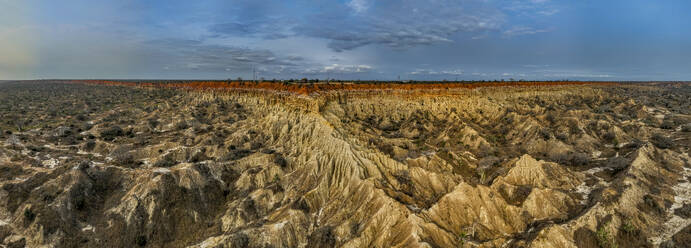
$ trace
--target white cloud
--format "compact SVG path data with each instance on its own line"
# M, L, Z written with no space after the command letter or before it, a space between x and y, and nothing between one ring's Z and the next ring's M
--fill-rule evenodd
M423 45L452 42L453 35L462 32L477 32L491 30L499 30L504 20L504 15L499 8L483 0L440 0L428 2L409 0L382 2L369 6L362 0L351 0L346 6L356 12L367 11L367 15L361 15L353 16L341 9L330 10L308 18L306 22L293 29L298 35L319 38L329 41L328 46L336 51L352 50L359 47L370 45L382 45L399 49L403 49Z
M334 64L325 66L309 68L305 69L304 73L309 74L323 74L327 73L342 74L361 73L370 72L373 70L373 67L369 65L351 65Z
M506 30L502 33L504 37L509 37L525 35L531 35L535 34L548 32L552 30L550 29L537 29L532 27L522 26L515 26L511 28L507 30Z
M347 6L351 8L354 12L359 14L360 13L367 11L367 10L369 7L369 6L366 0L352 0L347 3Z
M537 12L538 14L546 16L550 16L556 14L560 12L560 10L556 9L545 9L547 10L542 10Z
M457 75L461 75L465 72L459 69L449 70L444 70L438 71L440 70L424 69L416 69L416 70L409 73L409 74L414 75L448 75L452 76Z
M609 78L614 77L614 75L606 74L600 74L580 73L553 73L549 74L545 74L542 76L549 78Z

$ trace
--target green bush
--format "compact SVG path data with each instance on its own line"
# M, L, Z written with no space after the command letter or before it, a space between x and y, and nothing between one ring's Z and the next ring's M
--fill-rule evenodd
M609 222L603 225L597 230L596 235L598 246L601 248L616 248L618 247L614 240L612 236L607 229L608 225L609 227Z

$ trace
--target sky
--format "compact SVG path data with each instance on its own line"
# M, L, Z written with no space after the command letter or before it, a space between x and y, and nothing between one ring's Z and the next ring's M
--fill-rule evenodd
M521 80L691 80L691 9L691 1L683 0L454 0L211 0L207 1L141 0L0 0L0 79L35 79L58 78L105 79L248 79L255 77L269 79L310 78L356 80Z

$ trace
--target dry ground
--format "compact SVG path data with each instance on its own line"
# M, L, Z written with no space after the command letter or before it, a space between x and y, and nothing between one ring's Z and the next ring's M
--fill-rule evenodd
M39 82L0 82L0 247L372 247L687 247L691 242L691 167L688 154L691 141L691 84L642 84L615 86L595 85L400 91L338 91L306 96L267 92L216 92Z

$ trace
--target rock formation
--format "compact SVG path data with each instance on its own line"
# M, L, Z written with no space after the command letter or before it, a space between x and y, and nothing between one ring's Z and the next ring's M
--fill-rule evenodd
M684 247L689 245L691 193L691 166L688 153L691 140L691 84L578 85L439 89L333 90L304 95L269 91L242 91L182 90L145 87L70 84L46 82L0 83L0 132L0 247L503 247Z

